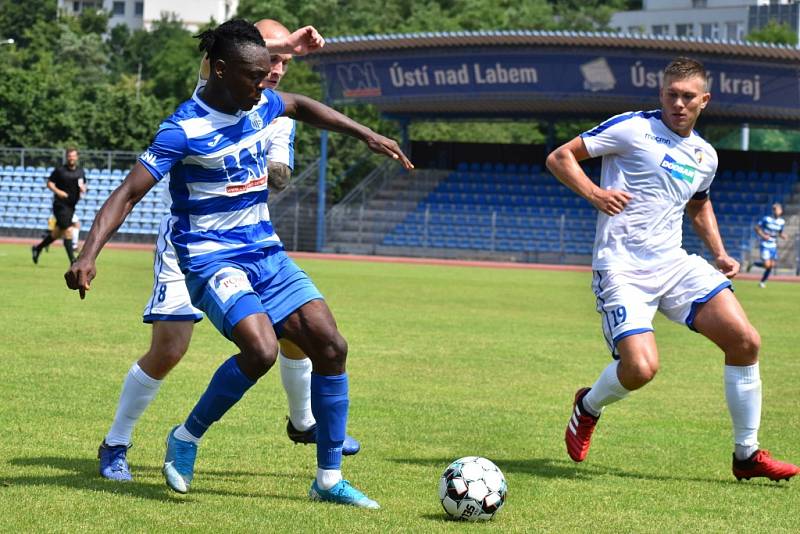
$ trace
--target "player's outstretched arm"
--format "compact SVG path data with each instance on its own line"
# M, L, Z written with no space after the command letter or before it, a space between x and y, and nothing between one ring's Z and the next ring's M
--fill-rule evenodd
M293 32L287 36L279 38L264 39L264 42L271 54L290 54L300 56L307 55L324 47L325 41L319 32L312 26L306 26Z
M712 253L718 268L727 278L732 278L739 273L740 265L738 261L728 255L723 243L716 218L710 198L700 199L691 199L686 206L686 212L690 219L695 231Z
M610 216L619 214L632 198L632 194L622 191L609 189L605 190L593 183L578 163L591 157L582 138L578 136L549 154L546 160L546 166L555 177L565 185L588 201L600 211Z
M395 141L379 134L326 105L304 96L290 93L280 93L285 105L285 114L300 121L311 125L315 127L349 135L362 141L374 152L397 160L408 170L415 168Z
M97 213L78 259L64 275L67 286L71 289L79 291L81 299L85 298L85 292L89 290L91 282L96 274L96 259L103 247L124 221L133 208L156 183L153 177L141 163L137 162L121 185L114 190Z

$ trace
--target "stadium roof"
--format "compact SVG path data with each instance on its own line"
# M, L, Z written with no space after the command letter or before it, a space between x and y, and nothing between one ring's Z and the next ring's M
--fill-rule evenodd
M663 35L570 31L507 30L509 31L496 31L428 32L335 37L326 39L326 47L314 54L318 56L421 48L513 46L579 46L611 48L634 48L644 50L705 54L722 54L734 57L792 61L800 61L800 48L781 44L761 43Z
M515 30L511 31L441 32L339 37L328 39L325 48L307 58L324 75L326 100L339 104L365 103L374 105L384 114L404 118L513 118L526 117L605 116L634 109L656 108L661 71L668 61L679 54L701 58L710 72L712 103L704 114L708 120L777 123L795 123L800 120L800 48L781 45L662 36L580 32Z

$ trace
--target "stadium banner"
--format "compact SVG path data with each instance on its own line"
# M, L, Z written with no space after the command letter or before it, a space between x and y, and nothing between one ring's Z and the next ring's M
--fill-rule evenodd
M507 94L556 95L561 98L603 96L653 102L661 82L663 69L673 56L633 53L622 55L604 51L562 52L521 50L514 52L492 53L408 55L391 57L383 55L371 58L326 58L321 66L326 82L328 99L332 102L379 101L386 99L442 98L453 95L462 99L472 94L479 97ZM710 89L714 103L726 105L800 110L800 77L798 67L790 65L728 62L700 57L710 74Z

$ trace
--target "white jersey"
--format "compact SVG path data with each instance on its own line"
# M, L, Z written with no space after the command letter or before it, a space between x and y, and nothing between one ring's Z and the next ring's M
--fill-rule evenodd
M629 192L633 197L623 211L615 216L598 214L592 266L594 270L651 270L687 254L682 248L682 225L685 206L693 196L703 197L707 194L717 169L718 159L715 149L694 131L687 137L681 137L663 123L660 111L638 111L615 116L581 135L591 157L602 157L601 188Z

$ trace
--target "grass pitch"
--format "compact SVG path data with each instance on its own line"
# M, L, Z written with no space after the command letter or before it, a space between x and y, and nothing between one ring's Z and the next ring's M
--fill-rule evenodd
M187 415L218 365L235 350L204 319L183 362L175 369L138 425L129 457L136 480L128 485L106 481L97 474L96 450L111 421L125 372L149 345L150 329L139 320L151 286L151 253L106 249L100 259L98 276L85 302L63 285L66 256L56 247L33 267L27 246L0 244L0 274L3 280L0 418L0 531L133 531L392 532L796 532L800 497L800 479L778 484L765 481L736 482L730 473L731 429L724 399L721 352L700 336L658 317L656 324L662 367L655 381L629 399L610 407L599 424L588 460L577 466L564 451L563 434L575 389L590 384L608 361L586 273L299 260L326 296L351 347L347 365L351 383L350 433L362 441L362 452L344 460L344 475L383 506L378 512L308 502L306 495L315 469L314 448L291 445L285 434L285 397L275 368L208 433L200 449L191 493L183 497L167 489L160 474L165 433ZM736 292L764 340L761 369L765 395L760 441L779 458L800 462L800 363L798 323L800 285L774 282L761 291L754 282L739 281ZM506 506L490 524L465 524L446 520L437 498L438 477L450 461L465 455L487 456L503 470L510 488Z

